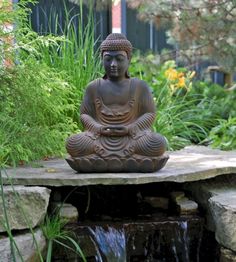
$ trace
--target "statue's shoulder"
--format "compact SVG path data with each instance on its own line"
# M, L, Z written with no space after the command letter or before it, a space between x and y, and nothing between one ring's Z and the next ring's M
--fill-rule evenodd
M132 78L133 79L131 79L133 83L134 81L134 83L136 87L136 88L140 89L140 91L146 92L150 92L150 88L147 83L143 80L136 78Z
M100 83L101 79L102 78L99 78L94 80L90 82L89 82L86 88L86 92L91 94L92 93L96 92L97 89Z
M87 87L85 88L90 89L96 88L99 84L99 82L102 80L99 78L97 79L96 79L88 83Z

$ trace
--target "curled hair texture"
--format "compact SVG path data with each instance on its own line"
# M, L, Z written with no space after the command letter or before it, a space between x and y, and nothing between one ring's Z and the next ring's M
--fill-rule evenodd
M111 33L113 34L109 34L106 39L102 42L100 48L100 50L102 55L104 51L125 51L129 59L131 56L132 49L132 45L128 39L122 34L118 33Z

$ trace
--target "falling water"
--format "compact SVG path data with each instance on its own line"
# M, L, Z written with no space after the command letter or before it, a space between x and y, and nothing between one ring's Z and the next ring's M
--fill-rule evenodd
M189 255L189 247L188 230L188 225L187 221L180 221L179 224L179 232L181 235L180 241L182 248L182 249L184 252L182 253L182 257L181 261L186 262L190 262Z
M156 222L142 224L138 224L129 231L127 244L128 258L131 254L131 257L135 259L135 261L144 261L146 262L151 261L168 262L166 261L183 262L191 262L189 261L199 262L199 250L201 239L201 235L200 224L198 224L198 231L194 230L191 225L189 229L189 220L185 220L179 221L178 220L174 221Z
M126 242L124 230L123 228L117 229L109 226L105 229L104 227L98 226L93 227L95 228L88 227L89 230L93 238L93 241L96 246L97 252L97 261L100 262L126 262Z
M199 262L199 258L200 248L202 237L202 227L199 227L200 231L197 233L199 233L198 237L198 241L196 241L195 253L194 258L190 259L190 252L191 254L190 245L191 245L190 240L190 236L191 232L189 232L188 227L188 221L179 221L177 222L178 226L176 229L174 238L171 239L171 248L176 262L189 262L193 260L191 259L194 259L194 261ZM180 250L183 252L178 252L178 250Z
M90 225L85 225L77 228L77 232L81 235L86 234L88 238L84 238L85 241L87 239L86 245L81 242L81 244L84 248L87 246L85 253L87 253L89 258L95 259L88 261L105 262L124 262L128 261L147 262L151 262L155 261L162 262L199 262L199 257L202 234L202 220L199 219L187 218L175 220L173 217L169 219L160 221L143 221L119 223L113 223L104 225L103 223Z

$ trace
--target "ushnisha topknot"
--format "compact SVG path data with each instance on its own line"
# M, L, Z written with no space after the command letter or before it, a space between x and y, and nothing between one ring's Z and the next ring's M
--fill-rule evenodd
M102 55L104 51L124 51L128 54L127 55L129 59L131 56L132 49L132 45L129 40L128 41L125 35L118 33L110 33L106 38L101 44L100 49Z

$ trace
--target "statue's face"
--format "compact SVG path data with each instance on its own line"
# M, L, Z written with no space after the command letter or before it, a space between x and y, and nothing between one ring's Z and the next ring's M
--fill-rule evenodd
M107 77L111 79L121 79L125 77L125 73L127 72L129 64L129 60L125 51L105 51L103 54L103 64Z

